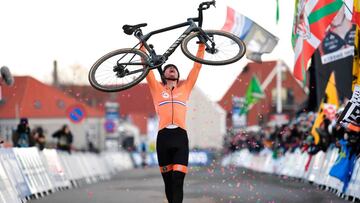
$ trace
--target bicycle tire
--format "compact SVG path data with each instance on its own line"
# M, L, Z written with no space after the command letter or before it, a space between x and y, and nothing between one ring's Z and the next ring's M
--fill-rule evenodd
M227 44L228 43L236 48L236 46L238 50L232 51L228 53L234 55L227 59L222 59L210 60L206 58L208 57L212 57L216 56L219 52L224 52L222 51L217 52L214 54L210 53L206 50L205 53L204 58L200 58L196 57L197 49L197 48L190 51L189 47L196 47L193 44L198 41L199 32L196 32L192 33L185 38L181 45L182 52L183 52L185 56L186 56L192 60L203 64L212 65L225 65L233 63L239 60L244 56L246 51L246 47L245 43L236 36L228 32L223 31L219 30L204 30L205 33L209 36L214 38L214 42L217 43L217 38L221 37L225 39L223 40L228 40ZM216 47L217 47L217 50L221 50L219 49L218 48L222 48L219 43ZM231 53L232 52L237 52L235 53ZM192 43L189 42L192 41Z
M116 76L116 72L112 70L116 64L117 60L109 60L114 57L120 57L123 53L126 57L129 53L136 56L136 61L148 61L148 56L142 50L127 48L123 49L119 49L108 53L103 56L96 61L91 68L89 72L88 78L91 86L98 90L106 92L115 92L125 90L130 88L134 86L144 79L148 73L150 69L146 66L142 65L136 65L139 66L138 71L142 73L138 75L130 82L122 85L108 84L107 85L101 84L105 81L99 81L99 78L96 77L100 67L107 66L103 68L111 69L110 71L108 70L110 77L114 77L115 80L120 79L120 77ZM135 60L130 62L135 63ZM125 76L131 76L127 75ZM118 59L121 60L123 59Z

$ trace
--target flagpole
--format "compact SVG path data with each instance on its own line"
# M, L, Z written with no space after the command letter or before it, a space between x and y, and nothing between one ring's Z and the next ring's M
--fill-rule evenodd
M281 85L282 81L282 64L280 60L277 60L276 68L277 72L276 81L277 97L276 110L277 114L281 114L282 112L282 83Z

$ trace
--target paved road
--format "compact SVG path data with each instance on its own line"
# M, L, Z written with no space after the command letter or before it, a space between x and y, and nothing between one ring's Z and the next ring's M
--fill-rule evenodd
M341 199L332 193L318 189L313 185L276 176L253 172L245 169L213 168L191 168L185 180L184 203L237 203L241 202L270 203L286 202L297 203L308 203L312 202L321 203L331 203L349 202ZM91 185L85 185L79 188L75 189L57 192L38 200L33 200L29 203L112 203L162 203L166 202L163 190L163 183L160 175L158 169L151 168L149 169L136 169L129 171L125 171L110 180Z

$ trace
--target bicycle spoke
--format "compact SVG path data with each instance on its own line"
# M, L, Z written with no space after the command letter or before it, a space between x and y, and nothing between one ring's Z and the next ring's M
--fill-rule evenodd
M99 59L97 63L96 62L92 68L93 70L89 78L93 86L101 90L108 91L117 91L128 88L137 83L145 77L146 65L142 62L147 56L137 50L129 49L124 49L112 52Z
M232 63L240 59L245 53L245 48L244 44L240 39L233 35L222 31L211 30L204 32L211 38L212 42L208 42L208 45L206 49L204 57L200 58L196 57L198 45L196 43L199 37L198 34L200 33L195 33L186 38L182 45L182 49L185 55L191 59L198 62L211 65L223 65ZM214 44L213 46L212 41Z

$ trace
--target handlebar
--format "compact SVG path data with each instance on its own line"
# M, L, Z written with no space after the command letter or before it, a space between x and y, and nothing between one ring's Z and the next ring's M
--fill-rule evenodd
M209 8L211 7L209 6L213 5L215 8L215 5L216 1L214 0L210 1L200 3L198 10L205 10Z
M199 13L198 15L198 19L197 17L199 27L202 27L203 18L203 14L202 11L207 9L211 7L209 6L213 5L215 8L215 5L216 1L214 0L210 1L200 3L199 7L198 8Z

